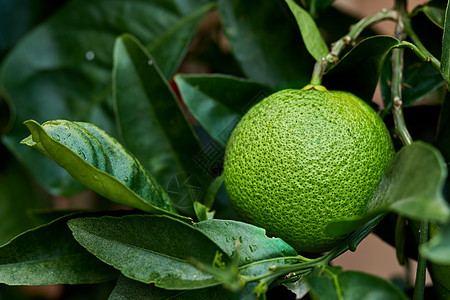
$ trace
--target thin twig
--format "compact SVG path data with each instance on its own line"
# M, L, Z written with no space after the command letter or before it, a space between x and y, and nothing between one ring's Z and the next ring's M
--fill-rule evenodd
M392 76L391 95L393 104L392 109L395 123L397 131L404 145L410 145L413 141L408 131L404 120L402 107L403 65L403 53L404 49L400 48L393 49L392 60ZM414 291L414 300L423 300L424 296L426 273L426 260L419 252L415 286ZM407 25L409 24L406 15L406 0L395 0L395 8L399 14L396 25L395 32L396 38L403 42L405 38L405 20ZM429 224L426 220L421 223L420 245L428 240L428 228Z
M389 10L383 9L383 10L373 15L366 17L362 19L357 23L352 26L348 34L344 36L332 44L331 50L327 56L317 61L314 68L312 77L311 81L311 85L320 85L322 80L323 75L327 69L330 64L335 64L338 60L341 53L345 48L348 44L353 44L362 32L366 28L380 21L385 20L395 20L397 17L397 10Z
M403 114L402 104L403 68L403 55L404 49L400 48L396 48L392 50L392 79L391 86L392 110L397 131L404 145L408 145L412 143L413 140L407 130ZM401 41L405 40L405 34L403 21L403 17L406 11L406 0L396 0L396 8L399 13L395 30L395 37Z

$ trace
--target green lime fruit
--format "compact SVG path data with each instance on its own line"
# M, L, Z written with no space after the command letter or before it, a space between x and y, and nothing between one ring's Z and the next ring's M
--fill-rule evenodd
M324 231L330 222L363 214L367 202L385 170L394 156L393 144L388 131L380 117L370 106L353 94L341 91L327 91L323 86L315 87L308 86L301 90L291 89L282 90L269 96L251 108L244 116L233 131L226 148L224 166L225 187L234 208L243 219L255 225L265 228L269 235L280 237L293 246L297 251L317 253L327 251L339 243L346 236L336 237L328 236Z

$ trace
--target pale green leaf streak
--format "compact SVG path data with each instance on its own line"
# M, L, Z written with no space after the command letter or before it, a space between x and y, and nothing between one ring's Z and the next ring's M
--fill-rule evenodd
M444 30L442 44L441 68L441 73L447 84L448 85L450 85L450 1L449 3L448 1L445 15ZM447 89L450 89L449 88L447 85Z
M188 50L191 41L195 33L197 28L205 14L216 6L216 2L209 2L197 8L188 14L180 16L178 20L155 38L150 44L146 46L147 50L160 60L165 62L161 67L162 71L167 78L170 78L174 74L184 58L184 53Z
M194 210L198 220L200 221L204 221L209 220L214 218L215 212L216 211L211 211L209 207L208 207L202 203L197 201L195 201L193 205Z
M224 181L224 177L222 173L221 175L215 178L209 186L204 199L204 203L208 208L212 208L216 197L218 192Z
M41 126L36 121L26 121L25 124L32 134L21 142L35 148L52 159L69 172L73 177L86 186L112 201L131 206L152 213L171 214L175 212L166 193L155 180L130 153L113 138L94 125L87 123L62 120L48 121Z
M316 25L313 18L309 14L307 11L302 8L292 0L286 0L286 4L287 3L296 20L302 35L303 40L308 51L317 61L327 56L329 52L328 48L325 42L321 36L319 30Z

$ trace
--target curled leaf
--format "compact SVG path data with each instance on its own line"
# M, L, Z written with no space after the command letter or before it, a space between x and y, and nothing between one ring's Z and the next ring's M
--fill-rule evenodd
M41 127L36 121L28 121L24 123L29 129L32 134L21 142L24 144L33 147L52 159L69 172L73 177L86 186L112 201L134 207L151 213L174 214L174 209L167 194L151 175L142 166L123 146L105 132L94 125L87 123L62 120L55 120L44 123Z

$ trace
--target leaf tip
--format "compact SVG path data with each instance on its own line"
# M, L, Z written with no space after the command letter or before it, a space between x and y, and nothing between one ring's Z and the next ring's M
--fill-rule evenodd
M37 142L36 137L33 136L33 132L36 127L40 127L39 123L34 120L27 120L22 123L29 129L29 130L31 133L28 137L24 138L20 143L32 147L36 145L38 141Z

